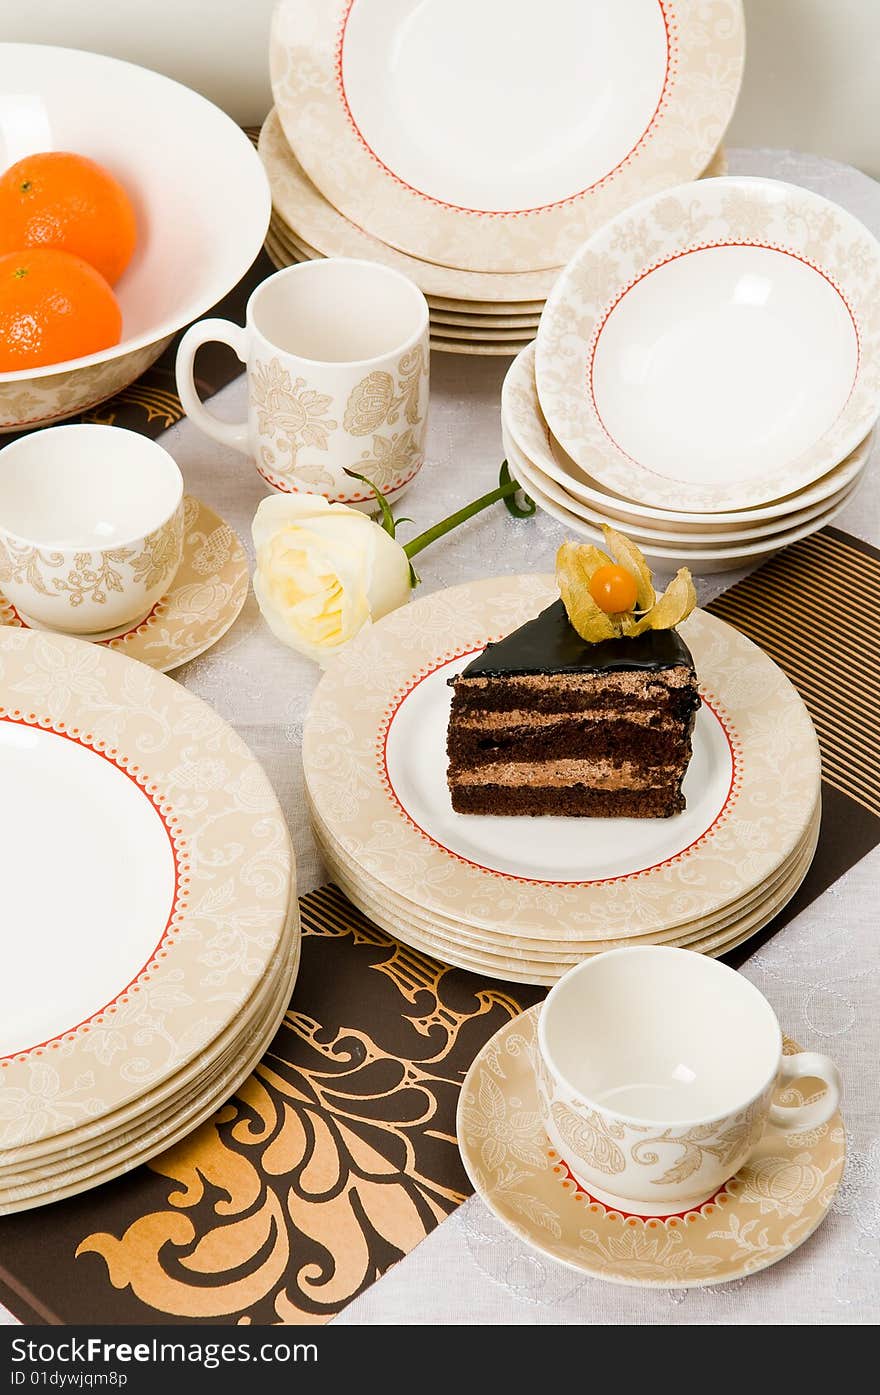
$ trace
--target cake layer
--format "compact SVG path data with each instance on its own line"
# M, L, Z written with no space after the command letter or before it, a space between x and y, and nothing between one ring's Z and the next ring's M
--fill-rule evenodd
M486 765L449 767L449 786L476 785L494 785L507 787L536 785L542 787L576 785L602 790L634 789L643 790L680 783L684 762L671 765L642 766L628 761L617 763L607 760L562 758L538 761L520 760L498 760Z
M550 758L580 758L630 760L639 768L669 763L687 764L691 753L689 726L663 718L652 720L648 714L633 714L630 719L610 718L594 721L568 715L532 724L525 722L516 725L484 725L458 722L449 732L448 751L452 769L463 763L485 764L514 756L521 761L540 761Z
M579 674L514 676L510 678L459 676L453 680L455 716L490 711L526 710L533 713L616 709L621 711L642 709L647 705L662 709L683 720L700 704L691 667L679 666L665 671L661 674L625 672L599 675Z
M599 791L576 785L562 786L549 786L453 785L450 792L454 811L464 814L489 815L550 815L570 817L669 817L683 810L685 802L678 785L658 789Z

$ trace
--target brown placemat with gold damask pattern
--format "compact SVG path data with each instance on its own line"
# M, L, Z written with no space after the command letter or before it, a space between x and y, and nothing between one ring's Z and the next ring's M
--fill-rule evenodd
M417 1244L470 1191L454 1140L459 1085L476 1052L506 1020L540 998L542 990L502 984L447 967L394 941L359 914L334 887L303 897L303 963L290 1010L266 1057L237 1096L185 1142L126 1178L68 1201L0 1221L0 1297L21 1319L44 1323L325 1322ZM709 607L750 635L779 662L802 692L817 725L825 763L823 827L816 859L799 894L764 934L772 934L880 841L880 733L874 716L880 694L880 663L871 619L880 607L880 554L832 528L789 548ZM734 959L740 963L760 942L753 939ZM840 594L859 597L859 605L840 606Z

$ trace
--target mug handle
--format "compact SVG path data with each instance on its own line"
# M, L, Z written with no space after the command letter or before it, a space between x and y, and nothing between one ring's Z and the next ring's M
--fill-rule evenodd
M808 1131L827 1123L838 1109L842 1087L839 1073L833 1061L823 1054L812 1052L801 1052L795 1055L783 1057L780 1079L780 1084L804 1077L816 1077L826 1084L826 1093L818 1100L810 1104L788 1107L772 1104L767 1118L770 1124L779 1130L798 1132Z
M249 422L233 423L220 420L207 410L197 393L194 380L194 361L197 350L204 344L218 341L231 347L241 361L246 364L248 355L248 333L246 329L220 318L209 318L196 323L188 329L181 340L177 353L175 374L178 394L188 417L207 435L223 444L249 454Z

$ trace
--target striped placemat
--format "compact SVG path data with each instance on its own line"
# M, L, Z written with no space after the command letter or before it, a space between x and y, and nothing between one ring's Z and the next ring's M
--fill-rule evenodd
M809 709L819 737L825 783L875 816L880 818L880 741L878 735L880 704L880 652L877 625L880 614L880 552L833 527L826 527L781 553L712 602L707 608L745 633L784 669Z

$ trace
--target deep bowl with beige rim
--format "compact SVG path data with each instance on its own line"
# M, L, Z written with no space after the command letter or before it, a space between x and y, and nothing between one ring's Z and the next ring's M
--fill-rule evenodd
M123 315L122 340L114 347L60 364L0 373L0 432L61 420L94 406L128 385L158 358L176 332L221 300L245 274L259 252L269 222L270 194L264 170L247 136L227 115L195 92L155 72L99 54L41 44L0 44L0 172L35 150L72 151L101 163L123 184L135 207L139 238L133 260L115 288Z

